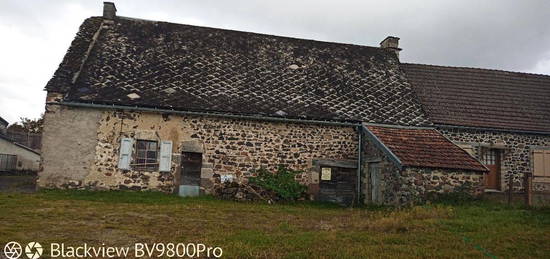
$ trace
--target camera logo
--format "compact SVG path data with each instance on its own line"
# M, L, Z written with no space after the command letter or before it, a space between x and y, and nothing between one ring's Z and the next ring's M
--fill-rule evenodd
M16 259L20 257L22 253L22 248L20 244L16 242L12 241L12 242L7 243L4 248L4 255L9 259Z
M37 259L42 255L43 251L43 249L39 242L29 242L25 248L25 253L29 259Z

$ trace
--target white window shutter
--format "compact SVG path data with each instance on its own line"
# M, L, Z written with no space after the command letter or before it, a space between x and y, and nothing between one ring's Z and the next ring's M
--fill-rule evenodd
M129 138L122 138L121 141L119 159L118 168L120 169L129 170L130 168L131 157L133 145L133 139Z
M171 170L171 166L172 146L172 141L161 141L160 152L160 162L159 171L164 172L170 172Z

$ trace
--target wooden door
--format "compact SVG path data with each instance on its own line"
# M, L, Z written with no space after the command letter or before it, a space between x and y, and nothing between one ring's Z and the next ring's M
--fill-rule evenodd
M378 162L374 163L369 163L368 168L368 170L370 177L371 201L371 202L375 204L379 204L383 201L380 188L381 181L380 176L380 166Z
M356 169L351 168L329 167L321 167L321 170L319 182L319 191L318 200L323 201L327 201L336 203L347 206L351 204L355 198L356 180Z
M487 149L483 154L482 161L490 171L485 178L485 187L488 189L492 189L499 190L500 186L501 160L501 155L500 150L494 149Z

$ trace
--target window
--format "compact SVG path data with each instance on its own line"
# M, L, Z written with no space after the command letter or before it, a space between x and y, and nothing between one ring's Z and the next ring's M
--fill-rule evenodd
M533 150L533 167L534 165L533 172L535 178L534 180L546 181L550 181L550 149L540 149L536 150Z
M136 145L136 150L133 168L139 170L158 170L158 142L149 140L137 140Z
M494 149L488 149L483 153L482 160L483 164L488 165L495 165L497 164L498 150Z

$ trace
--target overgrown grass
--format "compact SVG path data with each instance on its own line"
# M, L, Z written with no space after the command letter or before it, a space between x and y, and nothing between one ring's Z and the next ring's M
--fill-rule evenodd
M29 194L0 192L0 245L13 240L22 242L37 241L46 244L53 242L62 242L68 245L81 245L85 242L90 245L131 246L136 242L152 243L157 242L192 242L221 247L228 258L356 258L367 257L384 258L447 257L550 258L550 210L506 206L480 201L458 205L435 204L403 209L392 209L386 207L351 209L323 203L302 203L269 205L256 203L240 203L217 200L211 197L184 198L152 192L116 192L60 191L55 190Z

